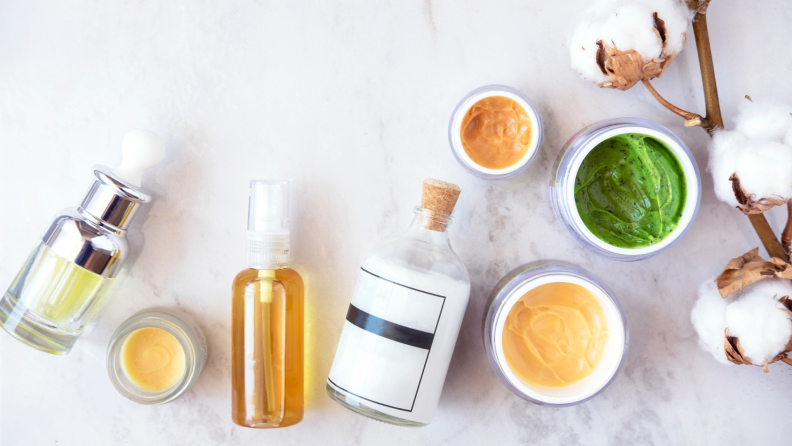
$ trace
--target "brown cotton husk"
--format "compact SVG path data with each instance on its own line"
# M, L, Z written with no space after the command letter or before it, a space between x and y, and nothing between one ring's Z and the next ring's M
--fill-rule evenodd
M654 31L661 43L662 51L657 57L644 61L641 55L634 49L620 50L615 45L609 46L601 40L597 41L596 62L603 74L608 76L609 80L597 84L602 88L612 88L624 91L632 88L635 84L644 79L648 80L661 77L662 73L675 58L676 54L670 55L666 53L666 30L664 22L655 11L653 15L654 23ZM683 33L683 40L686 38Z
M615 47L611 47L605 44L601 40L597 42L598 49L597 52L597 63L603 73L609 77L609 80L598 84L601 88L612 88L624 91L632 87L642 79L652 79L661 75L664 69L662 65L665 60L654 58L645 63L641 56L637 51L630 49L626 51L621 51Z
M742 186L739 178L735 172L728 178L732 183L732 187L735 197L739 204L737 208L747 215L754 214L759 214L775 206L780 206L786 204L787 200L780 197L764 197L757 200L755 194L748 193Z
M721 296L725 298L743 289L752 284L769 277L777 277L787 279L792 279L792 265L776 257L766 260L762 259L758 254L758 247L747 253L731 260L723 271L716 279L716 283Z
M735 337L729 336L729 332L727 327L725 334L724 348L727 359L731 362L740 365L752 365L751 359L744 355L740 345L739 339Z

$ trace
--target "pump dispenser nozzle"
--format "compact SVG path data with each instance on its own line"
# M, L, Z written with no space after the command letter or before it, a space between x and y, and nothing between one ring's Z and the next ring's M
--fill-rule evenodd
M290 262L290 233L289 229L288 180L271 180L267 181L255 180L250 182L250 191L247 238L247 262L249 267L262 270L270 270L288 267Z

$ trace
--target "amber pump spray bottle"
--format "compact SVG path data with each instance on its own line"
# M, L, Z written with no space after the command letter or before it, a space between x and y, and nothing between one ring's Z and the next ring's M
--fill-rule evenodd
M303 417L303 316L304 286L301 276L290 268L290 247L288 181L252 181L250 185L247 243L247 261L249 268L239 273L233 283L232 320L232 419L237 425L253 428L281 428L299 423Z

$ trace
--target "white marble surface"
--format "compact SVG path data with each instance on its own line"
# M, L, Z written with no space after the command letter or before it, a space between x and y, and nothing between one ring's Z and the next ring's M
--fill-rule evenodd
M88 1L55 2L6 0L0 3L0 146L0 286L6 287L58 208L76 204L90 181L92 164L118 164L120 138L129 129L143 127L159 132L170 150L164 164L144 179L156 199L129 234L136 250L96 326L66 358L36 352L0 332L0 442L3 446L143 444L399 445L524 444L788 444L792 406L792 369L774 365L766 376L759 368L720 365L700 350L688 316L699 284L717 273L728 260L759 244L745 216L716 201L706 175L700 213L685 238L668 252L647 261L627 265L598 258L569 239L551 212L546 189L550 166L563 142L583 125L602 119L632 115L653 119L677 131L705 166L707 136L701 129L685 129L678 118L656 104L640 86L629 92L603 91L579 79L569 67L566 39L588 1L312 1L308 2ZM452 242L471 273L473 293L434 423L416 431L364 419L333 404L323 390L360 262L377 242L404 229L419 198L421 181L429 176L459 183L463 190ZM487 294L504 273L525 262L548 257L581 264L605 279L620 297L630 322L631 340L626 366L614 384L596 399L574 408L546 409L511 396L492 373L483 350L479 323ZM230 282L244 264L247 182L258 177L287 177L295 180L294 259L309 281L306 320L306 415L301 425L277 431L242 430L230 422ZM113 329L134 312L155 305L179 306L194 315L206 331L212 352L207 367L195 387L184 398L160 407L142 407L119 396L106 378L104 351ZM487 182L468 175L452 158L446 135L450 111L468 90L492 82L520 88L538 104L547 128L540 158L522 176L503 182ZM787 1L714 0L709 20L724 115L730 118L744 95L792 101L788 44L792 37L792 10ZM704 110L697 61L692 41L655 87L683 108ZM783 214L772 212L769 218L776 228L783 226Z

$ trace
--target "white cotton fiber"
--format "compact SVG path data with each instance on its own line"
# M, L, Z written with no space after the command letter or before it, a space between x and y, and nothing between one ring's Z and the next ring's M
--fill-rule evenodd
M720 296L714 279L708 280L699 287L699 297L691 313L691 321L699 337L700 344L703 349L711 353L715 359L724 364L732 364L726 359L724 347L726 327L730 336L738 337L744 354L756 365L762 366L766 360L770 361L779 353L783 351L792 334L792 320L778 300L782 296L792 296L792 282L785 279L770 278L762 280L725 299Z
M686 33L691 22L696 12L689 9L687 1L667 0L649 0L644 2L649 5L653 12L657 12L659 18L663 20L666 30L666 55L677 55L682 49L686 41Z
M772 361L777 354L783 351L792 334L792 322L788 313L783 310L783 305L777 300L783 296L792 296L792 285L789 280L772 278L763 280L750 286L733 297L734 301L728 304L725 317L730 336L738 337L744 354L756 365L764 365L765 361Z
M738 206L729 178L736 173L740 180L742 188L756 200L763 198L775 198L788 199L792 197L792 118L787 111L792 108L776 104L754 103L748 101L742 106L736 122L736 131L717 131L712 139L709 169L713 177L715 192L719 199L733 206Z
M770 102L761 102L743 101L740 107L740 111L737 117L735 130L748 138L772 141L783 143L786 135L792 127L792 108L781 104Z
M726 313L727 301L720 296L714 278L702 284L699 289L699 298L691 313L691 320L695 329L698 334L701 347L712 354L715 359L724 364L731 364L726 358L724 348L726 321Z
M654 30L653 12L657 12L659 18L664 21L666 29L666 56L677 55L685 43L685 33L693 14L683 1L675 0L601 0L593 5L585 14L583 19L571 38L569 43L572 68L579 72L583 78L598 83L609 80L596 65L597 41L601 40L608 45L623 51L634 49L646 60L662 57L663 45Z
M732 189L731 175L736 173L740 180L742 188L757 199L766 198L779 198L786 199L792 197L792 146L773 141L748 138L736 131L721 131L716 132L712 139L709 169L713 176L714 188L719 199L733 206L739 205Z

